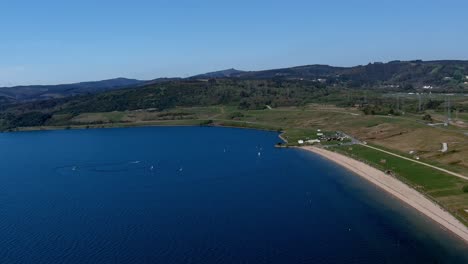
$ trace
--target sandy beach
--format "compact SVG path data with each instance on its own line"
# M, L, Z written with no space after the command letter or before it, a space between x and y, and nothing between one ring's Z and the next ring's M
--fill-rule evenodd
M468 243L468 228L453 216L449 213L417 191L400 181L388 175L383 172L364 163L334 152L320 148L314 147L300 147L303 149L312 152L328 159L359 175L408 204L455 234Z

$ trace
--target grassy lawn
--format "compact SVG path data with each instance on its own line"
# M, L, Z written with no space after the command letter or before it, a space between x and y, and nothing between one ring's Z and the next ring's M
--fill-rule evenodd
M458 118L464 121L464 122L468 122L468 113L459 113L458 116Z
M316 129L300 128L290 128L292 129L287 129L283 135L283 139L284 137L288 142L289 143L294 145L297 144L298 140L316 139Z
M123 117L125 116L125 112L104 112L102 113L87 113L81 114L77 116L72 119L72 122L77 123L95 123L99 122L106 123L115 123L122 122Z

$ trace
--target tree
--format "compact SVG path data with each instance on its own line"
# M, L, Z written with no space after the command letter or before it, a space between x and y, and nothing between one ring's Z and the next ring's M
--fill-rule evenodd
M433 120L430 114L427 114L423 116L422 120L427 121L432 123L433 121Z
M464 78L464 76L462 72L463 71L457 70L454 73L453 78L458 81L462 81Z
M464 193L468 193L468 185L464 185L466 186L463 186L462 190Z

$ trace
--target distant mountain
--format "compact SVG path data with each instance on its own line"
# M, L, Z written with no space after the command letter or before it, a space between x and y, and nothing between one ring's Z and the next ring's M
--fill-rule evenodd
M21 86L2 88L0 88L0 102L23 101L30 101L44 99L52 99L78 95L89 94L135 86L148 82L139 80L122 78L113 79L90 82L83 82L71 84L51 85L41 85Z
M173 78L159 78L148 81L145 81L137 85L138 87L151 85L156 84L171 82L176 81L182 80L182 78L175 77Z
M272 79L276 78L287 79L296 79L305 78L307 79L334 75L341 70L346 69L341 67L335 67L327 65L308 65L306 66L302 66L286 68L268 70L256 71L239 71L230 75L230 77L246 79Z
M230 69L212 72L211 72L190 77L188 78L193 79L202 79L219 78L223 78L238 77L247 72L237 70L233 68Z
M306 80L314 80L331 84L337 83L355 87L382 85L411 85L415 87L434 86L441 88L453 88L460 84L468 81L468 61L456 60L428 61L415 60L413 61L393 61L386 63L375 62L364 65L349 67L337 67L326 65L311 65L259 71L240 71L232 69L228 70L203 74L191 77L195 79L218 78L259 79Z
M242 71L234 69L230 69L206 73L186 78L161 78L148 81L121 78L92 82L83 82L74 84L21 86L6 88L0 88L0 104L5 104L46 99L55 99L78 95L84 95L126 88L136 88L167 83L176 84L185 81L215 79L264 80L284 80L293 81L300 80L319 82L326 85L337 85L341 87L362 88L421 89L425 87L448 90L466 90L468 86L468 61L457 60L427 61L416 60L414 61L394 61L386 63L377 62L351 67L338 67L326 65L310 65L277 69L257 71Z

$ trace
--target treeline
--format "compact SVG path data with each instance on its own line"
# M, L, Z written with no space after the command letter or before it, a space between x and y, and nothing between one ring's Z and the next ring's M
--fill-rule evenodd
M441 99L430 99L424 102L420 102L416 99L409 99L407 98L398 102L392 98L379 97L381 98L372 98L368 99L367 103L359 105L359 109L366 115L400 115L405 113L409 113L422 114L428 110L433 110L441 112L446 112L448 108L452 112L468 112L468 105L463 102L452 102L449 106L446 101Z
M263 109L267 104L274 107L285 106L291 106L305 104L330 93L334 88L328 88L324 85L313 82L277 80L253 80L214 79L206 81L187 80L181 81L175 81L143 87L113 91L92 95L72 97L58 100L37 101L12 106L7 110L22 113L32 111L47 111L57 113L72 113L77 114L87 112L105 112L144 109L154 109L160 111L178 106L189 107L193 106L232 105L237 106L241 109Z
M46 125L47 121L51 119L52 115L51 113L33 112L29 112L27 113L15 115L11 113L4 113L0 114L0 130L8 130L13 129L17 127L29 127Z

